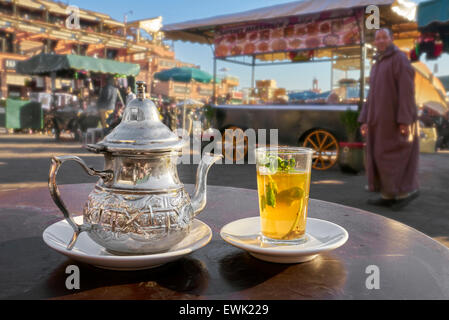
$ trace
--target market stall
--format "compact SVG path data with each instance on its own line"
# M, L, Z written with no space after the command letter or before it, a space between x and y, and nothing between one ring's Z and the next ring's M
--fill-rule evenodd
M355 65L360 72L359 86L363 88L366 80L365 73L368 59L373 55L371 43L374 35L374 30L367 30L365 24L366 15L365 10L368 5L377 5L380 10L381 26L391 28L395 34L395 40L403 47L405 43L411 44L417 35L416 26L413 22L416 5L409 0L347 0L343 1L321 0L305 0L238 13L168 25L163 28L167 38L213 45L214 57L214 76L216 76L217 60L251 66L252 74L251 86L254 91L255 84L254 71L255 67L289 63L330 62L333 69ZM365 94L364 90L360 90L360 100L363 101Z
M66 104L57 109L57 102L55 90L55 84L56 78L70 79L74 81L74 89L82 89L85 84L85 79L92 86L93 79L97 79L100 87L103 81L103 76L108 74L131 80L140 73L140 66L136 64L122 62L85 56L71 55L43 54L39 54L28 59L17 63L16 69L17 73L30 75L47 76L51 77L52 87L52 99L50 111L51 121L54 127L56 138L59 139L59 135L62 130L68 130L75 133L75 138L78 138L80 131L85 131L89 127L97 127L99 116L95 116L96 110L80 110L78 105Z
M445 0L433 0L419 3L417 10L417 18L418 28L421 33L417 38L414 46L410 52L411 61L418 61L423 54L426 54L426 60L436 60L444 53L449 53L449 2Z
M444 53L449 53L449 2L446 0L433 0L419 3L417 11L417 21L419 30L421 33L410 53L412 61L418 61L421 56L425 54L427 60L437 60ZM423 139L428 141L429 147L427 148L428 152L433 152L439 148L449 148L449 100L446 94L446 90L438 79L429 71L429 76L425 76L426 70L421 68L420 73L424 74L423 78L428 79L427 86L422 88L422 91L426 90L425 101L421 101L421 115L420 120L426 128L421 131L425 134L420 144L423 145ZM430 89L429 82L431 83Z
M154 79L161 81L173 81L177 82L184 83L185 87L184 96L183 102L177 105L177 107L182 107L182 129L190 133L191 129L186 127L186 107L202 107L204 104L201 102L192 100L190 97L190 92L188 87L192 82L209 83L213 80L211 75L199 69L195 68L185 67L179 68L174 68L162 71L154 74Z
M373 40L376 31L366 27L366 6L375 5L380 11L380 27L388 27L393 31L396 44L402 48L411 48L418 34L415 18L416 4L409 0L304 0L239 13L180 23L165 26L163 30L167 38L211 45L214 53L214 79L217 73L217 62L222 61L245 65L251 67L251 94L255 99L255 68L276 65L326 62L330 64L331 83L328 97L317 95L317 99L306 99L298 104L291 95L289 103L280 107L272 103L258 109L249 120L247 115L254 110L254 106L216 106L220 118L216 123L220 130L227 128L262 128L269 129L276 123L281 123L279 136L288 139L279 143L302 143L317 150L314 162L314 168L324 170L333 166L337 161L339 153L339 141L347 139L343 125L339 121L339 113L360 108L365 99L370 58L374 55ZM345 75L349 71L358 73L355 79L346 79L335 75L341 69ZM232 119L240 119L240 124L231 123ZM215 87L212 100L217 101ZM261 117L270 121L259 121ZM300 112L307 116L298 116ZM242 123L243 119L247 119L247 123ZM281 131L289 132L285 136ZM241 135L236 140L245 138Z

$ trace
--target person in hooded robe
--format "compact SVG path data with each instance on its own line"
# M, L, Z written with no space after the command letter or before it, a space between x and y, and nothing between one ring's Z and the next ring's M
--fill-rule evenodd
M366 170L369 191L380 192L381 196L375 199L369 199L368 204L389 207L396 211L403 208L419 196L418 166L419 162L419 138L418 115L415 99L415 72L407 56L394 45L392 33L387 29L381 29L376 32L375 43L378 52L370 76L370 89L367 101L364 105L358 120L361 124L361 133L366 139Z

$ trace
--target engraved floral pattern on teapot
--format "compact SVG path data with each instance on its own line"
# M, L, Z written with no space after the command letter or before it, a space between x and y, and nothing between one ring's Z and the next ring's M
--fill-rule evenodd
M206 204L206 182L209 168L223 156L205 154L198 167L195 191L191 198L178 178L177 163L181 149L187 142L178 137L160 121L160 116L153 102L144 98L143 83L138 83L139 89L138 98L131 101L125 110L122 122L102 141L95 145L88 145L87 150L103 154L105 158L104 171L98 171L88 167L80 158L73 156L53 157L49 177L49 187L51 196L64 215L67 221L75 232L68 246L69 251L73 248L80 233L87 232L90 238L108 250L120 254L149 254L162 252L167 250L184 239L190 231L195 216L203 210ZM67 161L75 161L90 175L100 178L94 189L90 194L84 207L82 225L76 224L61 198L56 181L57 174L62 164Z

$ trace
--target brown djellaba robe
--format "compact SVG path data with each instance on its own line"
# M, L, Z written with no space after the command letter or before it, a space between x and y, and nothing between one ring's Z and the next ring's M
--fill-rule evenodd
M419 134L417 110L415 99L415 72L406 55L392 44L385 52L377 57L370 76L370 91L366 102L363 107L358 122L368 124L368 133L366 139L366 169L369 187L370 191L380 191L385 195L392 197L419 190L418 172L419 152ZM399 124L408 125L410 134L406 137L400 133Z

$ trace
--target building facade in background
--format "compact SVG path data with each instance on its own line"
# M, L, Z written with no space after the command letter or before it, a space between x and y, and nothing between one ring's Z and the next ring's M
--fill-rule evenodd
M44 0L0 0L0 98L13 97L24 97L31 84L37 91L50 92L51 84L48 78L29 76L16 74L15 69L16 62L41 53L73 54L89 56L139 64L141 71L135 80L144 81L148 84L148 91L155 95L160 95L174 99L181 99L189 89L195 98L209 98L212 94L212 85L204 84L191 84L192 88L185 88L184 84L179 85L171 82L166 84L153 82L153 75L157 72L175 67L195 67L194 65L177 60L173 48L164 42L163 35L159 30L162 24L162 17L129 22L121 22L113 19L108 15L83 9L73 8L61 3ZM70 87L70 80L57 79L56 88ZM219 95L227 94L222 89L229 90L234 86L219 86ZM70 19L75 15L77 19Z

